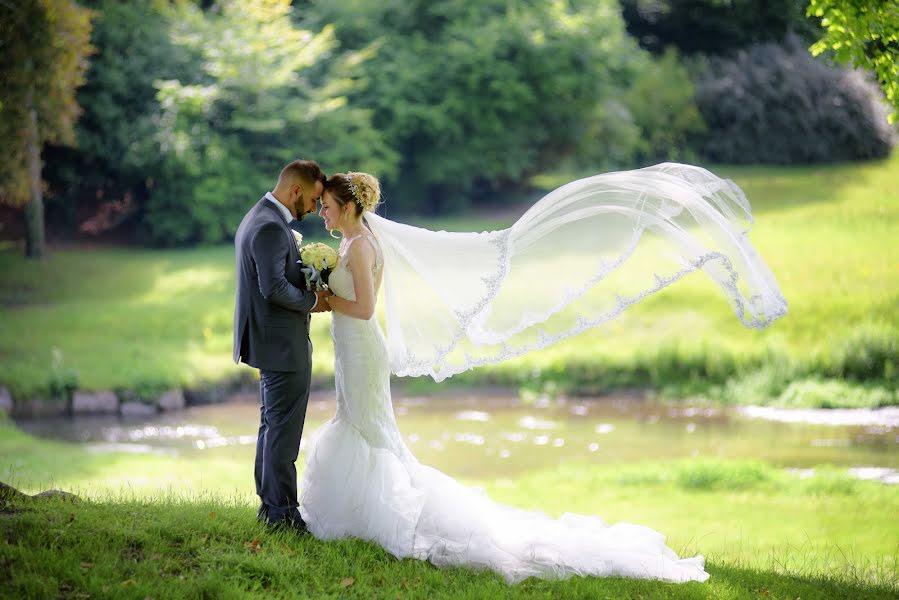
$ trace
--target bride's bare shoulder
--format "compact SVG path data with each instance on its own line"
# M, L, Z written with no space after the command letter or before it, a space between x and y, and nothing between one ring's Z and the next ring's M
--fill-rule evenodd
M376 261L377 251L372 236L366 234L362 234L352 239L348 242L344 251L348 265L360 265L370 267Z

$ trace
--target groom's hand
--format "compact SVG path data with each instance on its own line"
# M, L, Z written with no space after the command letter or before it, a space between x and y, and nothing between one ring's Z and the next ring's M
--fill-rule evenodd
M312 311L313 313L324 312L330 312L331 308L329 304L326 300L326 298L334 294L329 290L319 290L315 292L317 297L317 303Z

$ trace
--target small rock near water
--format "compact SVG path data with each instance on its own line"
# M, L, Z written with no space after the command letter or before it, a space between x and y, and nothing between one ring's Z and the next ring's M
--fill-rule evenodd
M157 413L159 409L155 404L146 403L137 401L127 401L120 404L120 414L124 416L149 416Z
M186 404L185 397L181 389L176 388L168 391L159 398L156 403L159 408L163 411L179 410L184 408Z
M80 391L75 391L73 398L72 410L73 414L109 414L116 413L119 408L119 401L115 393L111 391L86 392Z

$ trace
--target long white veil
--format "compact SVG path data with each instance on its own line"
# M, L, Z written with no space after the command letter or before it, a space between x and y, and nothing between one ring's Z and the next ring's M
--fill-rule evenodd
M367 212L365 219L381 247L384 261L383 288L391 372L400 376L431 376L436 382L474 367L491 364L541 348L616 318L629 306L700 268L719 286L743 325L762 329L787 312L787 304L774 277L746 237L753 220L749 204L739 187L699 167L666 162L642 169L602 174L568 183L543 197L507 230L479 233L437 232L398 223Z

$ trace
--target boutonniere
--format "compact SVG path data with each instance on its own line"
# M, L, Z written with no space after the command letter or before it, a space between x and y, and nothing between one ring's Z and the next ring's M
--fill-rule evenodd
M292 230L293 235L296 243L297 249L299 251L301 247L303 239L303 238L302 234L294 230Z

